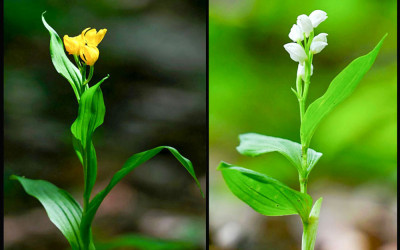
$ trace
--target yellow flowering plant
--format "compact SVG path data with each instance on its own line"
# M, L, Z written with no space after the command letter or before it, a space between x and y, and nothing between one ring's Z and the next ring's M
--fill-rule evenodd
M94 250L95 246L93 240L91 226L96 213L103 200L118 182L138 166L152 158L164 149L169 150L172 154L189 173L193 178L198 186L204 198L200 184L195 174L192 163L175 149L168 146L160 146L131 156L116 174L111 179L108 185L91 199L92 191L96 181L97 171L97 158L92 138L95 131L103 122L105 114L105 106L100 85L110 76L108 75L93 86L89 86L94 70L94 65L100 56L98 46L108 30L102 29L97 32L96 29L87 28L79 35L74 37L64 36L62 41L56 32L45 20L43 13L42 21L50 35L50 49L51 59L56 71L68 80L75 94L79 106L77 119L73 123L71 127L73 147L79 160L83 167L84 177L83 207L66 191L44 180L34 180L14 175L10 177L19 181L26 192L37 199L44 207L50 219L63 234L73 250ZM63 48L74 57L75 65L69 60ZM86 70L89 65L90 69L88 77Z

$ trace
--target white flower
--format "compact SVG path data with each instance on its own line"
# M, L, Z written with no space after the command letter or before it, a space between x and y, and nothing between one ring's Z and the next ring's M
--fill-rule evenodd
M284 47L288 52L290 55L291 59L297 62L303 63L307 58L307 56L302 46L296 43L287 43L289 44L285 44Z
M327 38L328 34L326 33L321 33L319 34L313 38L312 42L316 42L319 41L327 43Z
M316 27L322 22L327 19L327 13L321 10L315 10L309 15L309 19L310 19L314 28Z
M304 63L299 63L297 72L297 76L301 76L302 79L305 80L304 77L305 79L305 70ZM313 66L311 63L311 73L310 75L314 74L313 73Z
M297 24L305 34L307 38L308 36L309 38L309 34L313 31L313 26L311 21L309 17L308 16L303 14L303 15L298 16L297 20Z
M328 35L326 33L322 33L318 35L312 40L312 42L310 47L310 51L314 54L320 53L324 48L328 45L326 36Z
M294 24L291 29L289 34L289 38L295 42L300 41L302 41L304 38L303 33L301 29L298 25Z

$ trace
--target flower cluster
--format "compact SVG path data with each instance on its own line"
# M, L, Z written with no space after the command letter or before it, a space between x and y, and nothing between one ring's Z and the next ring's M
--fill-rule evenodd
M97 60L99 56L99 51L97 47L104 37L108 29L102 29L97 32L96 29L87 28L79 35L74 37L70 37L67 35L64 36L64 45L68 53L75 56L79 55L82 60L86 65L93 66Z
M327 33L321 33L314 37L314 29L322 22L327 19L327 15L324 11L320 10L315 10L308 16L303 14L297 17L297 24L294 24L290 30L289 37L294 42L283 45L288 52L292 60L299 62L297 75L304 80L306 73L305 69L307 65L305 65L306 60L309 64L309 75L312 75L313 69L312 63L311 63L313 54L316 54L322 51L327 45Z

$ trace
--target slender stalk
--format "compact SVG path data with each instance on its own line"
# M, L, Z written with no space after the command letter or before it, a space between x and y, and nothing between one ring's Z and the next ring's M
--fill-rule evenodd
M304 117L306 109L306 103L310 82L312 61L313 57L309 50L314 35L312 31L308 40L308 42L306 37L304 36L305 51L308 56L307 60L304 62L305 72L304 81L300 82L304 84L303 92L299 94L300 97L298 98L300 111L300 127L304 121ZM303 226L302 245L302 250L314 250L315 240L315 234L316 226L310 218L306 218L308 219L302 221ZM308 169L307 155L308 149L308 145L305 144L304 139L300 133L301 147L301 160L302 170L299 174L300 192L307 194L308 172L307 167ZM296 87L298 84L298 82L296 82Z
M91 66L90 67L89 75L87 79L83 84L83 85L87 85L90 81L93 75L94 71L94 66L93 65Z

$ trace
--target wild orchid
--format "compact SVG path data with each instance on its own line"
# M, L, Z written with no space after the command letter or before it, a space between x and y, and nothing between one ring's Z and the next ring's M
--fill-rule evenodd
M71 126L73 148L83 168L84 176L83 207L66 191L44 180L34 180L14 175L10 177L19 181L28 194L38 199L45 209L50 219L63 234L73 250L95 250L92 233L91 226L97 211L104 199L119 181L137 167L152 158L164 149L169 150L172 154L189 173L197 184L202 194L200 184L195 174L192 163L175 149L168 146L160 146L131 156L117 173L111 179L108 185L91 199L92 191L96 181L97 171L97 158L92 138L95 131L104 121L105 113L105 106L100 86L109 76L105 77L93 86L89 86L94 70L94 65L100 56L98 46L105 36L107 29L98 30L89 28L82 31L80 35L74 37L64 36L64 43L53 28L46 22L42 14L42 21L50 35L50 53L52 62L57 72L67 79L74 91L78 105L78 116ZM64 45L67 52L74 57L75 65L69 60L64 50ZM89 65L89 76L86 72Z
M312 198L307 192L307 184L310 173L323 154L309 147L313 135L319 124L325 116L352 93L362 78L372 66L387 34L381 40L371 52L354 60L341 72L333 79L324 95L313 102L307 107L306 102L309 89L311 76L313 72L313 55L320 53L327 45L327 33L321 33L315 36L315 30L328 16L323 10L315 10L308 16L303 14L297 17L297 21L290 30L289 37L293 42L283 45L292 60L298 63L295 85L292 89L299 103L300 113L300 143L295 142L285 139L253 133L239 135L240 144L236 149L241 154L247 156L258 156L270 152L278 152L287 158L296 169L299 177L300 191L295 190L268 176L255 171L223 162L218 166L228 187L237 197L261 214L268 216L277 216L299 214L303 226L302 245L302 250L313 250L315 245L320 211L322 203L322 196L314 202Z

